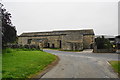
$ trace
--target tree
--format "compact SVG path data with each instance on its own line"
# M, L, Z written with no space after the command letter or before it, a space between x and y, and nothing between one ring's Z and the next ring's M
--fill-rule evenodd
M8 43L13 43L16 39L16 32L15 25L14 27L11 21L11 15L4 7L3 9L3 4L0 3L2 5L1 8L1 13L2 27L2 47L3 47Z
M96 41L97 49L108 49L112 48L112 45L109 40L104 38L104 36L101 37L103 38L97 37L95 41Z

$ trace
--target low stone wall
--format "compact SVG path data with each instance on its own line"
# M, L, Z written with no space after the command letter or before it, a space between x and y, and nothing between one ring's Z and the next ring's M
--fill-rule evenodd
M40 47L35 45L26 45L28 44L24 45L14 44L10 44L5 47L10 48L25 48L30 49L35 48L36 49L40 49Z
M93 52L96 53L115 53L116 51L116 49L94 49Z

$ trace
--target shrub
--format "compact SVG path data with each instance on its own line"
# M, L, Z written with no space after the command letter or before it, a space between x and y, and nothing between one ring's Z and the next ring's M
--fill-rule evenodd
M6 53L10 53L15 51L17 51L12 49L12 48L7 48L5 49L1 52Z
M24 51L28 51L30 49L24 48L21 49Z
M29 49L30 48L29 45L24 45L24 49L25 48Z
M34 48L30 49L33 50L37 50Z
M97 37L95 41L96 41L97 49L108 49L112 48L112 45L109 40L104 38L104 36L101 37L103 38Z
M19 51L23 50L26 51L39 50L40 50L40 47L36 45L27 45L29 44L24 45L14 44L7 44L6 49L4 51L9 48L10 49L9 51L8 49L8 53L11 52L10 50L14 49L14 50Z

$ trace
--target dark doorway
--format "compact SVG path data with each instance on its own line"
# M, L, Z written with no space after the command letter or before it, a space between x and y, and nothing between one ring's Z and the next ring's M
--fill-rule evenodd
M60 44L59 48L62 48L61 40L60 39Z
M49 44L48 42L47 47L50 48L50 43Z
M74 43L75 49L76 51L77 49L77 43Z
M54 44L52 44L52 48L54 48Z
M74 49L73 44L74 43L70 43L71 49L72 51Z
M93 44L90 44L90 49L93 49Z
M28 39L28 42L26 43L31 44L32 39Z

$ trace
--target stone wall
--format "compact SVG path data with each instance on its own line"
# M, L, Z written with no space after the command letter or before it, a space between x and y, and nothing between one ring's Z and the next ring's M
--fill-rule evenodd
M94 40L94 35L84 35L83 38L83 45L84 49L86 49L93 48Z
M27 44L27 39L28 41L29 37L18 37L18 44L23 45Z
M83 48L83 35L80 35L76 33L70 33L70 34L63 36L62 41L62 49L65 50L82 50Z
M95 43L94 42L94 34L93 30L69 30L67 31L59 31L47 32L43 32L29 33L25 33L21 34L18 38L18 44L20 44L24 45L29 44L42 45L44 47L57 48L61 48L63 50L82 50L87 48L91 48L91 44ZM40 42L41 41L43 42Z
M93 52L96 53L115 53L116 51L116 49L94 49Z

